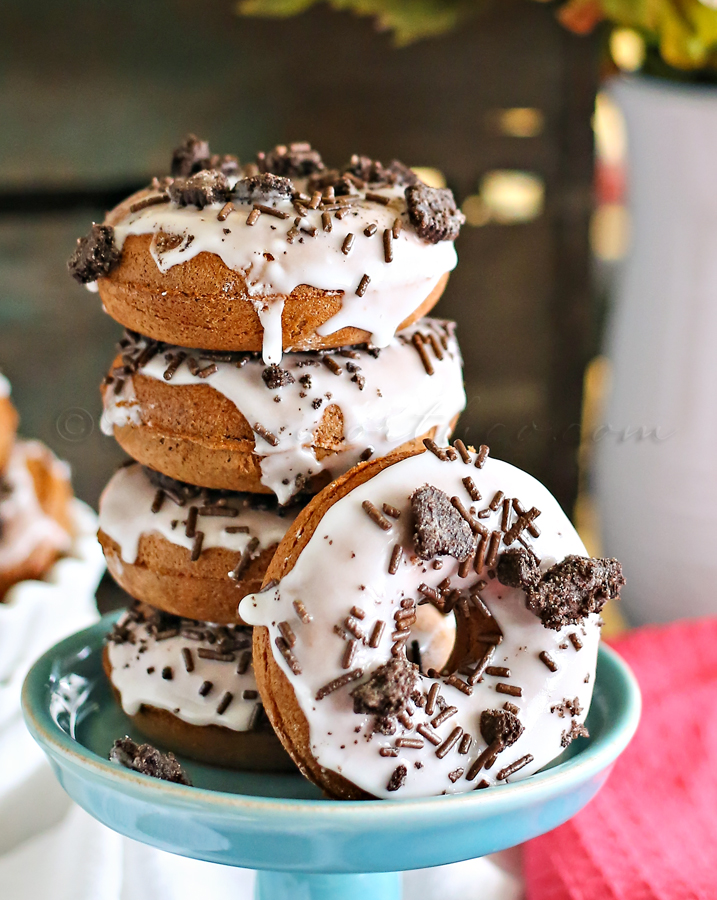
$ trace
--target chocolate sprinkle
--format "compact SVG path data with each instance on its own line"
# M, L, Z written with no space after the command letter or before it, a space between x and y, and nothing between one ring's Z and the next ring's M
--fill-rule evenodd
M526 766L534 760L534 756L531 754L527 754L513 763L498 772L496 777L499 781L507 779L510 776Z
M341 676L325 685L318 690L315 696L317 701L322 699L333 692L350 683L357 680L363 676L363 668L358 668L350 672Z

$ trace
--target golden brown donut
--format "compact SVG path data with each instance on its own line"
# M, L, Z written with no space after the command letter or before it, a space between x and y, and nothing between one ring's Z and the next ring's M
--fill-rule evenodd
M20 581L41 578L60 555L70 549L73 530L69 505L73 496L67 467L56 459L49 449L34 441L17 441L0 482L0 598L4 597L10 587Z
M379 456L400 447L419 446L424 436L446 439L465 403L460 354L451 323L424 318L380 350L365 347L322 354L301 353L284 356L281 367L266 367L256 354L208 355L202 351L185 351L128 333L103 388L104 412L101 425L135 460L180 480L215 488L276 493L282 503L300 489L315 492L365 456ZM259 425L275 436L267 441Z
M132 597L170 614L220 624L240 623L237 610L239 601L246 594L259 589L263 576L281 538L296 515L296 508L280 509L269 499L231 493L204 491L158 475L134 464L118 470L105 488L99 504L99 538L110 573L118 584ZM202 533L202 545L199 554L193 553L196 538L186 536L186 523L193 507L198 511L194 531ZM155 504L158 495L162 497L159 507ZM208 508L212 515L204 515L203 508Z
M176 265L164 275L159 271L150 253L151 235L129 235L124 244L121 265L98 283L100 296L107 314L124 326L152 338L181 346L220 350L258 351L262 349L264 330L241 273L229 269L218 256L204 252L186 262ZM287 352L341 347L368 342L372 334L362 328L346 327L324 337L317 334L317 329L339 312L342 306L341 294L300 284L289 295L272 295L262 298L272 303L281 298L285 303L281 318L283 350ZM398 332L429 313L442 295L449 277L447 272L398 326Z
M288 532L268 569L263 590L242 600L240 615L254 627L254 659L257 681L269 718L287 750L308 777L333 797L349 799L418 797L463 792L529 776L557 757L570 741L586 733L584 722L591 699L600 632L599 609L625 583L617 560L589 559L579 537L549 491L525 472L460 445L417 454L396 454L355 467L314 498ZM419 669L410 662L417 605L429 600L456 617L456 635L452 653L442 671Z
M138 730L152 742L182 756L208 764L249 771L295 771L294 766L263 715L249 661L244 674L237 674L237 664L199 657L198 650L216 651L218 643L182 636L193 631L221 634L221 629L199 622L167 616L158 617L146 606L135 605L120 621L112 633L103 653L103 667L116 699ZM222 652L237 659L251 650L230 650L222 643ZM234 694L222 713L217 713L227 692ZM145 625L153 620L161 622L160 640L156 640L157 628ZM194 670L187 672L183 652L190 654ZM204 696L199 697L200 686L209 682L211 686ZM167 665L172 671L172 679L165 679ZM126 634L131 634L138 646L126 640ZM229 725L219 724L233 714ZM182 632L172 637L171 630ZM248 636L244 646L251 647Z

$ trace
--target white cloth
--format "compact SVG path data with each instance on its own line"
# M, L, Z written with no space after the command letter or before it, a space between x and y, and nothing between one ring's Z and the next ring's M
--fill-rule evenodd
M79 532L72 555L55 565L44 582L26 582L13 587L0 611L0 900L194 900L198 897L225 896L237 900L252 900L255 876L252 871L207 863L175 856L124 837L108 829L71 802L57 782L44 755L25 729L20 707L22 681L35 659L58 641L98 620L94 595L105 564L96 537L96 517L87 507L76 501L75 514ZM523 894L520 878L488 859L404 874L404 896L409 900L520 900Z

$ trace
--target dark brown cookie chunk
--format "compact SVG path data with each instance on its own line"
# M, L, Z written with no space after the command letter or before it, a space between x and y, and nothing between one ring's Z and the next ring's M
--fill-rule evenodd
M138 744L129 738L115 740L109 755L109 760L123 766L149 776L188 786L193 784L176 758L171 752L165 754L149 744Z
M210 151L208 142L200 139L195 134L188 134L181 143L173 152L171 166L171 175L176 178L186 178L200 171L209 167Z
M114 230L112 226L106 225L94 224L88 234L77 241L77 246L68 263L68 269L73 278L83 284L94 282L100 277L106 276L120 261L121 253L114 243Z
M477 540L467 522L453 506L447 494L435 487L429 485L425 485L411 495L411 503L414 520L414 545L419 558L429 560L439 556L451 556L461 562L475 553Z
M252 176L239 180L233 190L233 197L236 201L245 203L256 202L266 203L284 199L290 199L294 191L294 185L289 178L268 173Z
M296 142L289 145L277 145L271 152L258 154L257 161L260 171L289 178L306 177L324 170L325 166L319 153L307 142Z
M565 697L561 703L551 707L551 713L556 713L561 719L568 716L572 717L576 717L580 715L583 710L578 697L571 699Z
M204 169L186 178L176 178L168 188L168 192L171 200L181 206L195 206L201 209L212 203L224 203L229 199L230 191L229 183L225 175L216 170Z
M404 785L407 775L407 767L404 765L399 765L394 771L387 785L387 791L392 792L399 790Z
M504 747L508 747L515 743L524 731L524 727L514 714L506 710L495 709L497 710L485 710L481 713L480 722L480 731L483 738L489 746L496 741L500 741Z
M273 391L287 385L295 383L295 378L288 370L284 370L280 366L273 364L263 370L262 374L262 378L267 387Z
M379 183L409 185L418 183L419 179L409 167L397 160L393 160L388 166L384 166L380 161L374 160L367 156L354 154L348 164L344 167L343 172L348 173L368 184L375 185Z
M599 613L607 601L618 597L621 588L625 583L620 563L614 558L591 558L572 555L553 566L536 581L535 576L535 561L517 560L513 557L519 554L530 555L524 550L510 550L501 555L497 568L498 579L509 586L522 588L526 593L526 606L538 616L547 628L558 630L568 624L579 623L592 613ZM521 573L527 574L528 581L519 582L518 578ZM502 561L508 555L508 561Z
M508 549L500 555L497 565L497 575L500 582L504 585L525 590L529 587L536 585L539 581L541 576L539 564L534 556L523 549Z
M392 657L387 663L375 670L367 682L351 690L355 713L364 714L373 714L381 718L397 715L405 709L417 684L417 667L402 656Z
M573 721L569 730L563 731L561 738L561 746L566 749L572 742L574 740L580 737L589 737L589 731L583 724Z
M452 190L442 188L435 188L419 183L406 188L405 194L409 218L419 237L431 243L437 243L443 240L455 240L466 217L458 210Z

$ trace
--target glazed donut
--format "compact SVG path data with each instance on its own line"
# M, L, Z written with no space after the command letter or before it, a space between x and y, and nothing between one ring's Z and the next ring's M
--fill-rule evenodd
M171 614L222 624L238 623L237 606L242 596L259 588L266 570L279 542L298 512L296 507L279 508L274 499L256 495L211 491L180 483L132 463L118 470L107 485L100 499L98 536L111 574L120 586L134 598Z
M327 171L317 153L307 162L305 145L295 145L260 157L261 173L255 165L225 173L216 167L165 180L125 201L81 241L69 267L74 277L85 283L97 282L104 309L121 324L151 338L187 347L263 352L265 363L280 363L282 352L339 347L370 341L379 348L387 345L394 334L428 312L437 301L457 260L453 243L464 220L449 190L432 188L420 182L411 170L397 163L387 167L358 156L342 171Z
M264 717L251 664L251 631L239 626L220 626L168 615L136 603L121 617L108 637L102 662L117 700L138 730L152 741L183 756L213 765L250 770L277 771L294 770L294 766Z
M287 533L266 573L264 589L240 603L241 618L254 626L254 662L259 689L275 731L304 773L333 797L349 799L411 797L463 792L529 776L553 760L572 739L585 733L584 722L591 700L600 630L599 611L607 598L616 595L623 580L616 560L590 560L574 528L547 489L525 472L457 443L456 448L438 448L414 455L398 454L357 466L314 498ZM417 603L429 602L455 614L457 629L454 649L443 672L422 671L405 658Z
M16 441L8 463L0 478L0 600L12 585L20 581L41 578L56 559L71 548L73 532L70 504L73 497L67 465L61 462L41 443L34 441Z
M131 334L125 338L103 390L104 406L102 425L135 460L180 480L213 488L273 493L285 504L298 489L316 491L366 456L385 455L400 446L420 446L423 436L445 441L465 403L460 354L452 323L425 318L391 339L387 347L285 355L280 366L265 366L257 354L216 354L182 350Z
M15 437L18 421L17 413L10 399L10 385L6 378L0 373L0 474L5 469L11 453Z

